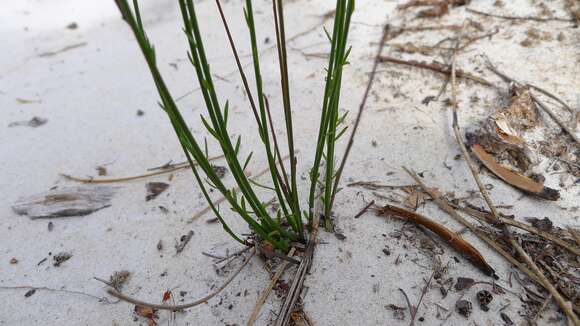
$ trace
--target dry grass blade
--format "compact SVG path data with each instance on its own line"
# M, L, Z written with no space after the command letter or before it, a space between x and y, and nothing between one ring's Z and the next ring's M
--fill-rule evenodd
M176 305L171 305L155 304L142 301L123 294L111 288L106 291L111 295L119 299L139 306L148 307L153 309L164 310L177 311L194 307L201 304L205 303L218 294L230 284L249 262L256 252L255 248L253 248L250 254L238 269L219 287L211 293L196 301L184 304Z
M66 174L61 173L60 175L70 180L83 183L93 183L97 184L106 183L115 183L131 181L150 177L169 173L180 170L189 168L190 166L188 162L176 164L169 168L163 169L159 171L132 176L116 178L102 178L96 179L91 177L89 178L85 178L77 177ZM225 157L222 155L209 158L208 161L212 161Z
M494 270L486 261L479 251L468 242L452 231L440 224L433 221L425 216L391 205L386 205L376 209L377 214L385 216L391 215L410 222L418 224L428 229L439 236L453 248L464 256L464 257L487 275L497 277Z
M247 323L248 326L254 325L260 311L260 310L269 294L278 280L282 275L288 266L289 262L287 261L283 261L274 275L264 290L260 294L254 307L251 315ZM296 250L293 246L288 253L287 257L291 258L294 254Z

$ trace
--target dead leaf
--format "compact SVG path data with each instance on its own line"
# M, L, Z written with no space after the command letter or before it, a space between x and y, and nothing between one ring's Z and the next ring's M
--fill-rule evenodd
M545 199L554 201L559 199L559 193L557 190L544 186L540 183L502 166L498 163L495 160L491 155L484 150L482 146L478 144L471 145L471 150L475 155L483 164L487 168L498 177L505 182L527 193L529 193Z
M489 276L495 276L495 271L486 261L482 254L478 250L456 233L442 225L433 221L425 216L391 205L386 205L377 209L377 214L385 216L390 215L422 226L426 228L437 235L479 269Z
M149 325L157 325L157 322L154 320L160 318L157 314L157 310L149 307L142 306L136 305L134 309L134 311L137 315L148 319L149 321Z

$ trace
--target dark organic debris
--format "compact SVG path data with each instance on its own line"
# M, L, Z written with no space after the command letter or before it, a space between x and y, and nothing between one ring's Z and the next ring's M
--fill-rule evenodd
M455 290L460 291L470 287L475 281L471 278L462 277L458 277L455 286Z
M175 246L176 250L176 253L178 253L182 252L187 244L191 239L194 234L194 232L192 231L190 231L186 234L181 236L181 237L178 243L177 242Z
M115 289L115 290L120 291L125 283L127 282L131 275L132 274L128 271L124 270L122 271L114 272L109 278L109 282L108 284Z
M35 294L36 290L37 289L31 289L27 291L24 295L25 297L29 297Z
M108 175L108 171L107 171L106 167L102 166L98 166L95 168L97 171L99 176L104 176Z
M470 301L466 300L458 300L456 304L456 309L458 313L467 318L469 317L472 312L472 304Z
M9 127L26 126L34 128L41 126L47 123L48 121L47 119L35 116L29 120L23 121L18 121L10 123L8 126Z
M531 225L541 231L551 231L553 227L553 223L552 222L548 217L544 217L543 219L533 218L528 218L527 221L531 223Z
M392 310L393 312L393 317L396 319L400 320L404 320L405 318L405 312L406 308L404 307L398 306L394 304L390 304L386 306L387 308Z
M485 311L488 311L489 309L488 305L492 302L493 298L493 296L489 291L485 290L482 290L478 292L477 293L476 295L480 308Z
M150 182L146 184L147 193L146 197L146 201L149 201L154 199L160 194L169 188L169 184L162 182Z
M66 252L62 252L52 257L54 261L53 266L58 267L63 263L69 260L72 256L72 254Z
M212 167L214 171L220 179L224 177L227 171L227 168L224 166L212 165Z
M65 27L70 30L74 30L78 28L78 23L74 22L72 22Z
M514 323L510 318L508 315L501 311L500 316L504 322L506 326L510 326L515 324Z
M73 187L64 187L30 196L21 198L13 204L12 208L18 215L26 215L33 219L38 218L45 218L71 216L82 216L87 215L111 205L111 201L116 188L108 186L90 186L82 185Z

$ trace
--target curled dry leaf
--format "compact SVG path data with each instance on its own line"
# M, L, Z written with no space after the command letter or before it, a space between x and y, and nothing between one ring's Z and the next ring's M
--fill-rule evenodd
M535 181L527 177L509 169L497 163L493 156L486 152L482 146L478 144L472 144L471 149L475 155L483 164L487 168L498 177L505 182L523 191L537 196L544 199L553 201L558 200L560 196L558 191L554 189L545 186L541 183Z
M481 128L476 132L474 136L469 135L471 142L480 144L487 152L491 153L500 161L506 161L525 173L538 162L537 156L523 137L524 133L541 125L537 110L533 103L529 90L524 88L512 87L511 91L512 95L509 106L498 110L491 114L486 120Z
M157 322L154 320L159 318L157 313L157 309L156 309L149 307L137 305L135 305L134 311L137 315L145 318L149 320L149 325L157 325Z
M424 216L392 205L386 205L377 209L377 213L384 216L386 215L395 216L410 222L418 224L428 229L440 237L469 261L482 271L489 276L496 276L494 270L486 261L479 251L468 242L454 232Z

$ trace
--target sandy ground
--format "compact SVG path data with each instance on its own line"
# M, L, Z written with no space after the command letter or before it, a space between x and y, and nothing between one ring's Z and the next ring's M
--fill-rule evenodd
M223 282L239 261L218 276L211 259L201 252L220 254L240 248L217 225L205 223L210 215L188 224L189 217L206 206L189 171L119 184L111 206L87 216L34 220L15 214L10 206L20 197L75 183L59 177L59 172L80 176L97 175L96 166L105 166L110 176L134 175L171 160L182 161L183 156L164 113L156 106L157 94L131 33L120 19L113 2L2 0L0 26L0 155L0 285L45 287L73 292L40 290L26 298L27 289L0 289L0 325L128 325L148 323L144 318L135 318L132 304L103 302L106 287L93 277L106 279L116 271L127 270L133 274L123 291L147 301L160 302L164 290L171 289L178 300L191 301ZM316 325L408 325L408 310L404 320L397 319L387 305L406 306L400 287L416 302L436 260L449 264L449 277L467 277L490 281L445 244L436 258L405 237L392 237L405 224L368 214L357 220L351 218L369 199L380 201L370 191L347 187L339 194L335 209L338 227L347 239L340 240L330 233L322 233L304 295L304 309ZM580 105L579 33L568 22L513 22L470 14L463 8L454 8L443 18L416 20L416 11L398 12L396 1L360 1L353 19L351 64L346 70L342 108L351 111L348 121L352 122L364 89L385 21L395 26L429 24L461 24L468 18L478 21L486 32L499 28L499 33L466 49L458 59L458 65L501 86L500 91L470 83L460 82L460 124L468 130L484 119L495 107L506 102L506 85L484 68L481 54L486 54L508 74L550 89L576 108ZM450 93L427 105L421 103L426 96L437 94L443 82L442 76L412 68L384 63L379 72L343 182L371 180L387 184L409 184L412 180L399 168L402 164L424 173L427 182L462 196L476 188L463 161L452 159L460 153L452 135L449 109L444 102ZM325 60L317 55L328 50L321 26L289 43L293 103L302 191L306 192L323 86ZM157 50L160 66L175 97L194 91L178 102L197 136L204 134L198 117L204 110L185 51L178 10L173 1L142 1L145 24ZM232 103L232 133L243 133L243 151L249 154L258 138L213 1L201 1L198 6L207 47L220 96ZM269 278L262 260L255 258L233 283L209 303L177 314L176 321L170 321L168 312L160 313L159 325L244 325L259 293ZM512 205L517 217L549 217L559 225L578 225L579 186L548 172L546 183L561 190L562 198L556 202L541 201L522 194L484 172L483 181L493 185L492 197L497 204ZM275 110L281 110L273 29L268 1L256 2L266 89ZM516 294L496 296L487 313L475 306L469 320L455 313L447 320L446 325L503 325L500 309L519 325L524 306ZM286 9L289 37L318 25L333 5L332 1L288 1ZM440 325L446 312L434 304L452 310L459 294L453 290L444 298L436 286L428 290L419 311L420 325ZM501 278L499 283L517 294L521 291L517 282L507 283L511 269L504 260L469 233L464 236L479 248ZM224 6L245 62L249 62L246 31L243 21L241 1L229 1ZM476 1L470 7L517 15L538 15L537 1L508 2L502 9L492 5L494 1ZM433 44L446 37L456 37L456 31L404 34L389 43ZM258 322L263 326L274 318L282 300L272 294L264 306ZM461 227L430 203L419 210L457 231ZM169 182L170 188L153 201L145 201L147 181ZM532 26L553 36L529 48L520 44ZM40 127L7 127L11 122L28 120L36 116L49 120ZM191 229L195 234L183 252L175 255L174 242ZM555 309L550 305L542 315L542 323L565 324ZM399 53L389 44L384 54L409 59L432 60L420 54ZM53 266L51 255L69 251L73 257L58 267ZM559 1L548 2L555 16L568 17ZM226 214L236 230L244 233L248 228L231 214ZM257 156L250 169L257 172L266 166L263 157ZM474 303L475 289L465 295ZM79 25L76 29L65 28L74 21ZM161 239L164 249L156 249Z

